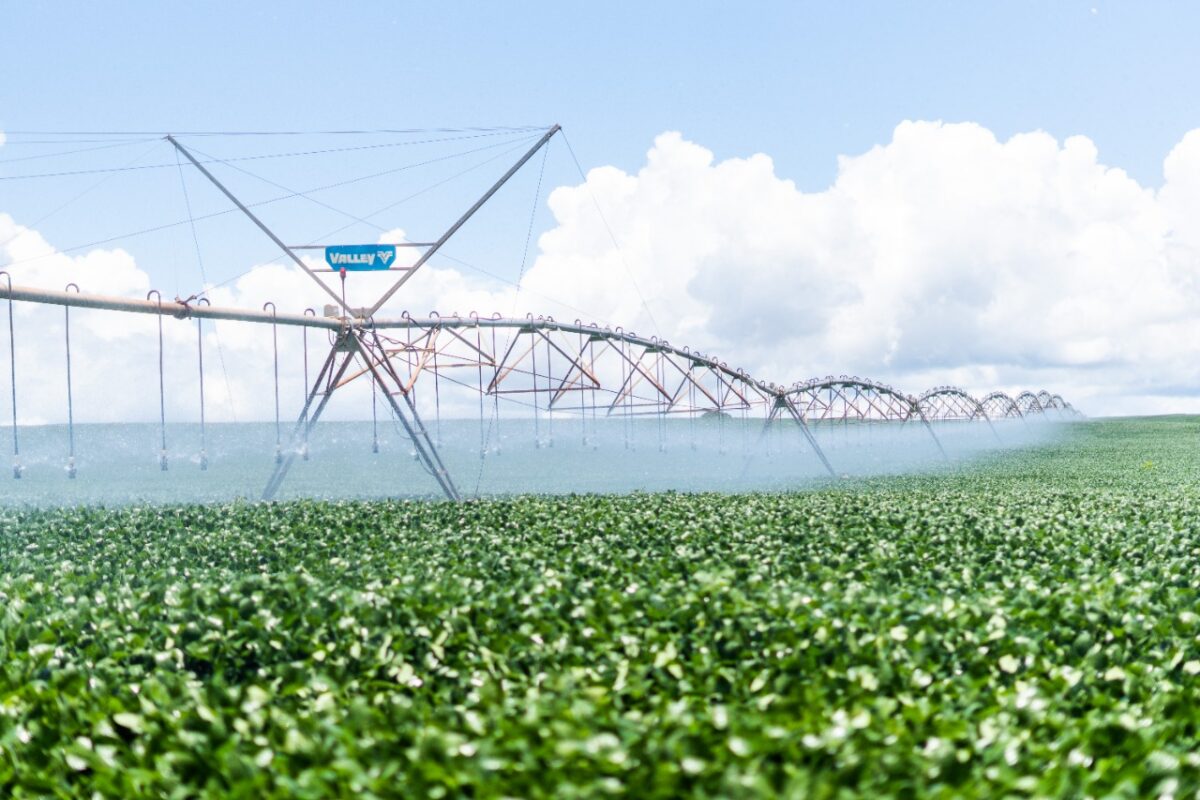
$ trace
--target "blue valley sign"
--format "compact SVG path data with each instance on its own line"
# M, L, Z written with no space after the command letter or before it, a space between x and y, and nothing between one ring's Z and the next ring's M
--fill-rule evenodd
M336 271L344 269L348 271L365 271L386 270L390 268L395 260L397 249L395 245L347 245L329 246L325 248L325 258L329 266Z

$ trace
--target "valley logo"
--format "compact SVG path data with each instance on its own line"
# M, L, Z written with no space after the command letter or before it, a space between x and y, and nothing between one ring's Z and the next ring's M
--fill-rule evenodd
M335 270L360 271L387 270L395 259L396 253L396 245L338 245L325 247L325 257L328 265Z

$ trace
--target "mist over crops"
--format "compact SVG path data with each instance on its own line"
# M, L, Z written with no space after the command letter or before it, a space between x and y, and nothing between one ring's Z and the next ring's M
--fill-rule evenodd
M689 419L612 419L544 416L540 419L431 420L426 424L453 479L464 496L647 491L708 491L727 492L818 488L846 478L955 471L976 462L1054 440L1073 423L1042 419L933 423L816 423L809 426L837 475L831 477L792 421L779 421L764 433L762 419L735 416ZM77 478L68 481L65 470L68 436L63 425L21 428L23 479L1 483L0 504L50 506L89 503L106 504L208 502L258 498L275 465L276 431L274 424L209 424L205 439L209 468L201 472L199 425L167 425L168 471L159 470L160 432L158 425L76 425ZM324 422L312 432L309 461L297 459L280 492L279 499L440 498L436 483L422 468L404 431L386 417L377 422ZM284 427L280 438L286 453L291 427Z

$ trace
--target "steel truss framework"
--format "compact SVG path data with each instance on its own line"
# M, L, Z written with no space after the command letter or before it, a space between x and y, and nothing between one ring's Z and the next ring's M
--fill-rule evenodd
M414 454L448 498L459 499L459 492L439 456L437 444L417 410L417 395L423 392L427 412L431 394L439 400L455 393L476 398L481 419L506 411L550 425L559 417L588 421L603 418L723 418L735 415L763 420L763 432L776 423L794 424L826 471L834 471L812 431L840 424L921 424L938 443L933 423L990 421L995 419L1041 417L1067 419L1080 416L1068 402L1048 392L1023 392L1015 398L998 391L978 400L959 387L942 386L914 396L882 383L855 376L826 377L786 386L762 381L714 357L652 337L581 322L560 322L548 317L505 318L455 315L362 320L291 314L52 291L0 284L0 296L17 301L152 314L163 318L228 320L327 330L331 348L311 386L284 453L263 494L273 498L335 392L355 380L369 381L413 442Z
M504 318L455 315L380 319L375 314L517 171L561 129L552 127L433 243L413 245L424 250L412 265L396 268L400 278L368 309L351 309L297 254L172 136L166 139L336 302L322 318L310 309L303 314L279 314L269 302L262 311L214 308L206 300L166 302L154 291L143 300L13 286L6 272L0 295L9 300L14 476L20 478L15 355L12 320L12 301L155 314L159 317L160 410L165 431L165 404L162 399L162 318L227 320L326 329L330 335L330 350L310 387L286 450L278 434L276 465L262 495L273 499L298 455L306 459L308 438L336 391L356 379L368 380L412 441L415 456L448 499L460 500L460 494L439 455L437 443L418 412L417 393L433 389L435 414L440 416L443 387L464 390L477 400L482 425L487 398L498 420L501 400L535 420L535 436L543 418L549 426L561 414L587 419L685 416L693 420L713 414L720 421L734 413L764 418L760 440L777 421L796 426L827 473L836 474L811 429L836 423L921 423L945 456L931 423L1039 415L1076 416L1074 409L1057 394L1023 392L1014 400L999 392L977 401L961 388L942 386L915 397L870 380L847 376L812 380L789 387L763 382L717 359L659 339L580 322L564 323L549 317ZM201 420L203 420L203 339L200 335ZM276 354L276 415L278 431L278 358ZM160 464L167 469L165 432Z
M990 419L1011 418L1019 418L1023 416L1019 405L1012 397L1005 393L997 391L986 395L981 402L984 411Z

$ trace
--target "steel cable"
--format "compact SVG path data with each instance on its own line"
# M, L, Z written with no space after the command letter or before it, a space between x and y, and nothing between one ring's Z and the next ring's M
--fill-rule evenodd
M61 204L34 220L22 226L17 226L17 232L4 241L0 241L0 248L14 241L26 231L36 229L43 222L54 216L83 197L107 182L113 175L108 175L93 183ZM150 147L134 158L126 164L134 164L147 157L157 149L162 143L157 141Z
M408 142L385 143L342 148L278 153L258 154L222 159L206 155L209 160L201 163L219 163L228 164L235 162L317 155L354 151L448 142L500 135L511 135L517 132L495 133ZM154 164L73 170L0 176L0 181L78 176L83 175L104 174L170 168L170 163Z
M61 138L45 141L12 139L6 144L53 144L88 141L69 137L96 136L101 137L124 136L147 136L162 137L170 133L179 136L214 137L240 137L350 135L397 135L445 133L504 132L518 132L536 130L547 130L550 126L542 125L505 126L485 126L385 129L301 130L215 131L62 131L42 130L6 131L7 136L52 136ZM112 141L109 139L95 139L96 142Z
M661 335L656 320L632 270L629 265L597 198L593 192L585 174L564 130L562 137L584 186L590 196L605 229L630 280L632 285L648 315L649 321L656 334Z
M332 189L456 158L463 157L510 144L508 140L424 161L404 165L323 185L305 191L311 193ZM86 243L63 248L57 248L17 261L10 262L9 266L33 262L44 259L160 231L188 224L188 219L149 227ZM244 204L248 208L256 208L303 196L302 192L291 193ZM464 171L470 171L521 147L530 138L523 138L501 153ZM204 221L235 213L239 210L230 208L195 217L193 221Z
M174 153L187 214L202 284L202 291L194 294L206 303L210 302L201 296L208 291L208 281L199 240L185 175L178 149ZM236 408L232 388L227 369L219 334L219 329L214 325L215 340L230 408L230 413L233 421L237 422Z
M543 182L545 167L549 152L550 145L543 149L537 184L531 210L518 276L514 285L516 289L510 317L515 316L522 287L521 282L527 265L529 248L532 236L532 232ZM489 450L494 422L499 438L499 387L497 382L499 378L499 363L494 363L493 388L494 392L494 418L489 423L483 449L485 451ZM441 255L471 269L488 274L483 270L465 263L443 252ZM495 328L492 328L492 352L494 361L500 356L496 346ZM477 477L476 494L478 495L484 466L482 458ZM511 334L506 338L505 349L507 349L517 334ZM534 405L536 414L536 389L534 395Z

